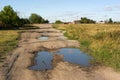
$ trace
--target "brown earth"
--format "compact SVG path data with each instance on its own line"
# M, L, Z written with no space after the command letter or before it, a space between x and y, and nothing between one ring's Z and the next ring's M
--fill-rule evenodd
M91 67L87 68L76 65L66 62L63 61L63 56L55 55L53 60L52 63L54 67L54 68L50 70L38 71L34 71L29 69L29 65L30 67L33 63L34 57L36 52L41 50L44 49L51 51L57 49L65 47L79 47L79 42L73 40L69 40L65 37L63 35L62 31L57 30L52 28L53 27L49 24L36 24L33 26L37 26L41 29L32 30L28 30L21 33L21 39L19 42L18 46L13 52L9 53L5 62L0 64L0 80L120 80L120 74L119 72L115 72L112 68L101 66ZM49 36L49 39L46 41L38 40L38 36L39 38L41 36Z

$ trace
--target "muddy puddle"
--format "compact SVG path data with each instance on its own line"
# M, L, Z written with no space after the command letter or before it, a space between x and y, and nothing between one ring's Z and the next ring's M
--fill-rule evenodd
M93 65L89 63L91 62L90 61L92 60L92 57L88 55L87 54L80 51L79 49L75 48L63 48L59 49L55 51L52 53L48 51L42 51L38 52L36 57L35 60L35 65L31 66L30 69L33 70L45 70L52 69L53 68L52 64L53 58L53 56L57 54L58 55L62 55L63 57L63 61L68 62L70 63L79 65L85 67L89 67Z
M78 65L87 67L91 66L90 62L92 58L92 57L82 52L78 49L74 48L61 48L63 49L59 49L57 52L57 54L62 55L65 57L63 58L65 62L66 61L74 64L80 64Z
M52 60L53 58L52 54L46 51L40 51L42 52L38 52L36 57L35 58L35 65L32 66L28 69L35 70L41 70L52 69Z

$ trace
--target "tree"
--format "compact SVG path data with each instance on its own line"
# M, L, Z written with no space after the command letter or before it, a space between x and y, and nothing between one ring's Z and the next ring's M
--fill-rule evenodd
M80 23L95 23L95 21L87 18L85 17L81 17Z
M1 20L0 23L0 29L3 25L2 21Z
M17 12L16 13L10 5L7 6L6 5L0 13L0 21L2 21L2 22L5 27L9 27L10 25L10 27L15 26L19 26L20 22L20 18L18 17Z
M109 17L108 23L113 23L113 20L110 18Z
M46 20L43 22L48 24L49 22L50 21Z
M64 23L62 21L58 20L57 21L56 19L55 24L59 24Z
M33 12L29 18L30 23L44 23L45 20L39 15L34 13Z
M21 18L21 20L20 18L21 24L29 24L30 23L29 19L25 18Z

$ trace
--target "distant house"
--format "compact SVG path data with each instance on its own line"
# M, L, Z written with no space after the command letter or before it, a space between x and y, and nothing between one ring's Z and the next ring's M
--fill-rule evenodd
M73 20L73 24L80 24L80 21L79 20L75 20L74 22Z
M98 24L105 24L105 21L100 21L98 22L96 23Z
M72 22L64 22L64 24L72 24Z

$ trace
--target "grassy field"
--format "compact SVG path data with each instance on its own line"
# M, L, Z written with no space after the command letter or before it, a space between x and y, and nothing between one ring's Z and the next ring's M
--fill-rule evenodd
M79 41L80 43L80 48L81 50L86 52L93 56L96 61L95 63L98 63L102 65L113 67L115 69L120 70L120 25L118 24L54 24L53 27L61 30L65 30L66 31L65 36L66 36L70 39L74 39Z
M19 32L20 32L32 29L37 29L39 28L32 25L31 25L27 24L29 25L25 25L22 27L19 28L21 29L15 30L10 29L12 30L0 30L0 62L2 62L5 57L6 53L7 53L13 50L16 46L18 42L18 40L20 36Z
M4 59L5 54L13 50L13 48L15 48L17 44L19 36L18 31L12 30L0 30L0 61L2 61L3 57Z

